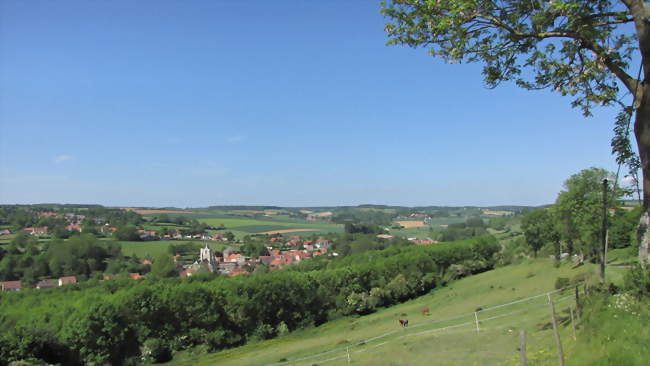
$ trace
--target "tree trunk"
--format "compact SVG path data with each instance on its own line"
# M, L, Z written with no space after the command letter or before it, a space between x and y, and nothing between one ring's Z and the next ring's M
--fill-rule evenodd
M639 105L636 111L634 130L641 162L642 174L643 202L643 211L637 233L639 248L639 259L648 259L648 248L650 248L650 232L648 228L650 225L650 93L646 92L649 71L646 71L643 85L640 89L641 96Z

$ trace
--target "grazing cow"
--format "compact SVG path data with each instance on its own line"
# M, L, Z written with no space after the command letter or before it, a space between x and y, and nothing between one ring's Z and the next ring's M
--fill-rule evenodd
M405 328L406 327L408 327L408 319L399 319L399 322L401 326Z
M430 312L429 307L427 306L422 309L421 314L424 316L428 316Z

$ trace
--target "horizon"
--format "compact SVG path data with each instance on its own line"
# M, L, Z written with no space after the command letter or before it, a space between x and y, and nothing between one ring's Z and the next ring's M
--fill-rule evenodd
M272 205L286 207L352 206L369 202L406 206L487 206L510 205L537 206L552 203L568 176L593 166L615 171L616 164L610 150L615 109L600 108L590 119L570 107L570 99L545 91L526 91L507 83L491 91L484 87L479 64L447 64L428 55L425 50L388 46L378 1L314 3L218 3L199 1L186 4L147 1L102 3L4 2L0 4L0 52L5 56L0 64L0 200L1 204L31 204L37 202L98 202L103 205L149 207L197 207L207 205Z

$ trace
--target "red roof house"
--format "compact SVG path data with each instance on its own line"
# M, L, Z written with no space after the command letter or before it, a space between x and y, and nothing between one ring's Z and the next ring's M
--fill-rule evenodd
M2 291L20 291L22 287L21 282L22 281L8 281L6 282L2 282L0 286L1 286Z
M62 286L68 284L76 284L77 282L77 280L75 276L65 276L67 277L63 277L59 278L58 283L59 286Z

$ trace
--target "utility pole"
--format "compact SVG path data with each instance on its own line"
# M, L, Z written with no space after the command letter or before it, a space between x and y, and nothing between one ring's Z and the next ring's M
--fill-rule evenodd
M603 178L603 214L601 235L600 268L600 281L601 285L605 285L605 270L606 252L607 230L607 221L608 211L607 202L608 180Z

